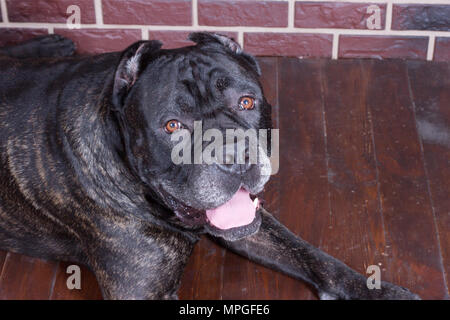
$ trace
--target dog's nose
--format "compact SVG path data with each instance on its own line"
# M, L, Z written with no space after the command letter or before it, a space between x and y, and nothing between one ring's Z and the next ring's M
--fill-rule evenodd
M243 174L251 168L251 164L249 152L249 148L245 147L242 151L238 150L239 148L235 145L231 146L228 146L228 149L225 145L223 159L216 162L219 168L224 171L228 173L239 174Z
M218 167L223 171L234 174L242 174L249 170L251 168L251 164L248 163L244 164L228 164L222 163L224 164L217 164Z

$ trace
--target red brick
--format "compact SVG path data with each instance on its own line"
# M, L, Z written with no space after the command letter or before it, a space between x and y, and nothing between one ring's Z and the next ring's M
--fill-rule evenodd
M434 58L435 61L450 61L450 37L437 37L435 41L435 45Z
M287 33L244 33L244 50L255 55L264 56L285 56L308 57L330 57L332 49L332 35L324 34Z
M6 0L9 19L12 22L40 22L61 23L65 23L70 15L66 13L67 9L70 5L76 5L80 7L81 19L81 23L95 23L95 17L94 0L60 0L56 1L40 0Z
M402 5L393 5L393 14L392 29L397 30L427 30L450 31L450 5L440 5L402 4Z
M191 0L129 0L125 1L121 0L103 0L102 4L103 14L103 22L109 24L128 24L151 25L191 25L192 13Z
M163 42L163 48L168 49L177 48L187 46L195 44L187 39L188 35L193 31L149 31L149 39L152 40L152 39L159 40ZM218 33L232 38L237 39L238 34L235 32L216 32Z
M363 36L341 35L339 41L339 57L348 58L376 58L380 59L385 58L397 58L420 59L425 59L427 51L428 41L428 37L388 36Z
M373 13L367 14L367 8L373 4L367 3L348 3L344 2L340 3L330 2L296 2L295 9L295 26L303 28L337 28L360 29L368 29L366 21ZM384 4L375 4L380 8L381 24L381 29L384 29L386 5Z
M288 23L288 3L285 1L268 1L244 0L240 1L232 0L227 1L205 0L199 0L198 5L198 17L199 25L220 26L250 26L273 27L286 27Z
M73 30L65 29L55 29L55 33L65 36L73 40L77 47L77 54L94 54L115 51L119 51L124 49L135 41L141 40L141 30L121 29L71 29Z
M21 42L25 41L38 36L47 35L49 30L45 29L37 29L15 28L1 28L0 31L1 36L0 37L0 46L7 46L17 44Z

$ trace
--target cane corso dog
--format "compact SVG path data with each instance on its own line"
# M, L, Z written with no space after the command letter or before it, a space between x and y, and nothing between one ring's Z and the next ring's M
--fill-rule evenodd
M259 81L260 71L257 61L230 38L213 33L192 33L189 38L195 45L174 49L163 49L160 41L139 41L123 51L92 56L74 56L74 43L58 35L43 36L18 45L1 49L0 72L0 249L51 260L67 260L87 266L94 272L105 299L176 299L181 276L194 246L202 235L206 234L225 247L251 260L309 283L322 299L420 299L405 288L382 281L380 289L368 289L366 278L292 233L263 208L256 196L261 193L269 177L269 150L260 154L258 163L233 164L220 162L176 165L172 160L173 134L181 130L192 132L195 121L202 121L202 130L254 129L271 128L270 107L265 98Z

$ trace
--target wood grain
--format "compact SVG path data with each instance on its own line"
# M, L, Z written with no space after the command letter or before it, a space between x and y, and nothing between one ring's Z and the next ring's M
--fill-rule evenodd
M96 279L94 275L89 269L84 266L80 265L79 266L81 270L81 288L69 290L67 286L67 280L70 275L66 273L67 267L73 264L72 263L66 262L60 262L57 269L53 288L51 297L49 298L52 300L101 300L102 298L101 290L99 288Z
M326 157L326 151L324 134L323 96L321 86L321 71L326 60L303 60L283 58L280 65L279 78L280 128L280 200L279 219L295 233L316 246L321 246L322 235L328 233L327 220L330 212L328 195ZM284 299L316 299L316 295L303 283L289 279L284 279L280 283L279 292L277 298Z
M7 253L6 251L0 250L0 278L2 273L2 272Z
M33 300L38 299L49 299L53 288L53 281L56 271L57 263L28 257L9 252L6 257L0 279L0 299L18 300L27 299Z
M207 300L216 299L222 299L223 292L222 283L224 268L225 249L224 249L207 238L203 238L196 246L183 275L180 289L178 295L180 299L203 299Z
M367 96L370 85L371 79L363 76L361 65L351 60L345 61L330 61L326 63L322 75L326 124L328 193L329 191L330 212L328 217L324 216L327 221L328 227L327 231L321 234L321 245L325 251L341 260L364 275L369 265L378 265L384 274L388 272L383 254L386 250L386 245L380 201L378 191L378 174L376 166L376 161L371 119L367 104Z
M427 187L427 178L425 174L423 159L415 122L412 102L408 87L407 69L404 63L400 61L364 61L363 65L365 78L369 79L370 85L367 101L373 119L374 137L379 175L380 192L386 237L389 248L385 253L388 261L387 267L393 274L392 278L383 279L412 289L424 298L429 299L441 299L446 296L439 248L431 203Z
M450 113L450 68L448 63L425 64L416 62L408 62L408 72L410 81L411 97L414 103L415 117L417 127L424 154L425 168L429 182L429 190L436 227L438 231L437 235L440 241L440 247L442 255L442 263L445 273L447 294L446 298L449 299L450 251L450 216L449 212L450 204Z

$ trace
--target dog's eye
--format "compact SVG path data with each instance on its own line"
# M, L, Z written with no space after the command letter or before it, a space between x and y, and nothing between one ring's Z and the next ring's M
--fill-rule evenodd
M167 133L172 133L182 128L182 124L177 120L173 119L167 122L164 128Z
M242 111L244 109L249 110L253 109L255 104L255 100L252 97L246 96L242 97L241 97L239 101L239 107Z

